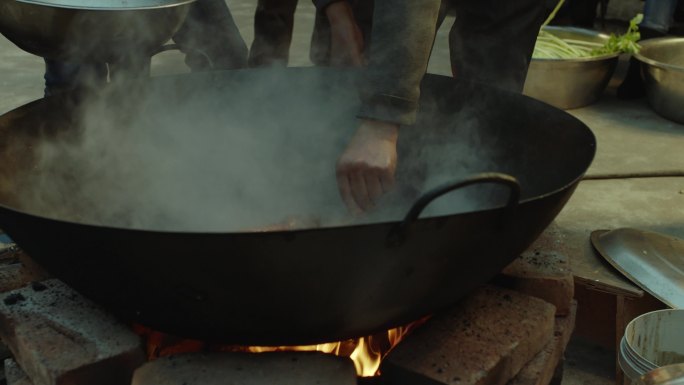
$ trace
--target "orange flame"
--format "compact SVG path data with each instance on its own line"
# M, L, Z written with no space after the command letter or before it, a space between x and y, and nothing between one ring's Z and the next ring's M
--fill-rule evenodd
M383 358L413 330L429 319L427 317L408 325L389 330L385 332L366 337L344 341L304 346L282 346L278 347L226 345L214 345L201 341L176 338L138 325L134 327L136 332L147 339L147 355L150 360L181 353L208 351L213 352L245 352L258 353L269 352L316 351L331 354L342 357L349 357L354 363L358 377L370 377L380 375L379 369Z

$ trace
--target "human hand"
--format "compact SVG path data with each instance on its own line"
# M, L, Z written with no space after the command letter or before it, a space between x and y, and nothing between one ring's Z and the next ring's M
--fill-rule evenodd
M380 197L393 188L397 161L398 124L362 119L360 124L351 140L337 162L336 172L339 191L346 205L352 213L357 214L370 210L377 204Z
M331 4L326 7L325 11L331 26L331 45L330 49L331 61L331 65L336 66L360 66L364 65L364 55L363 57L364 46L363 35L355 19L351 5L346 1L342 0Z

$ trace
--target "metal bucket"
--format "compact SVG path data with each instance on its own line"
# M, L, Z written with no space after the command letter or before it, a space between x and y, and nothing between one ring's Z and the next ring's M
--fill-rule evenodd
M628 324L620 344L618 360L621 368L625 374L633 383L638 381L644 375L660 367L673 364L684 363L684 308L674 310L664 310L647 313L636 318Z

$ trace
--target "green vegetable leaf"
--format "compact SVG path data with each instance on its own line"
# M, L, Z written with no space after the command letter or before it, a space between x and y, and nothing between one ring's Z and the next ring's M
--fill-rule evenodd
M591 54L595 56L616 53L629 53L631 54L638 53L641 47L638 43L641 37L640 35L638 26L643 19L643 14L637 14L630 22L628 29L625 34L618 36L611 34L610 38L603 47L593 50Z
M618 36L612 33L605 44L571 39L562 39L550 33L542 30L554 17L563 4L565 0L560 0L553 11L544 23L540 29L536 44L534 49L533 58L540 59L568 59L597 56L619 53L628 53L633 54L638 52L641 48L638 42L641 38L638 26L643 19L643 14L638 14L630 21L629 26L625 34Z

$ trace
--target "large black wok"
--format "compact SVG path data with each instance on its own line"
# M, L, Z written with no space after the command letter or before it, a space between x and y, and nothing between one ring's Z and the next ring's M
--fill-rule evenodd
M328 225L318 228L272 231L159 231L73 222L42 216L20 198L31 193L19 180L34 172L34 150L38 141L49 141L77 128L76 108L69 98L50 98L30 103L0 117L0 225L32 258L57 277L127 321L135 321L175 335L233 343L260 345L307 344L351 338L404 324L449 306L488 280L526 249L561 210L590 164L595 152L595 137L585 125L568 114L527 97L431 74L424 79L419 124L401 129L398 191L403 193L394 203L402 214L362 219L371 223ZM139 113L153 120L157 117L182 119L192 106L201 104L218 114L235 103L254 106L252 111L235 111L230 115L253 116L255 122L283 121L278 130L290 130L295 138L300 129L287 120L292 111L308 105L308 111L294 114L305 123L315 116L315 125L352 132L358 102L353 74L319 69L257 70L185 75L158 79L135 91L160 102L137 108L111 101L107 107L126 118ZM492 197L484 206L467 209L463 212L431 201L441 195L469 194ZM486 162L463 166L463 147L484 155ZM428 183L435 171L447 176L439 189ZM424 161L422 147L439 153L436 161ZM273 84L256 97L246 95L247 90ZM343 143L330 156L330 168L334 175L334 160ZM300 194L314 198L319 192L310 189ZM417 220L423 208L434 212ZM122 92L123 100L137 99L128 92ZM192 130L204 135L200 122ZM334 105L343 112L326 113ZM281 199L276 190L272 200Z

